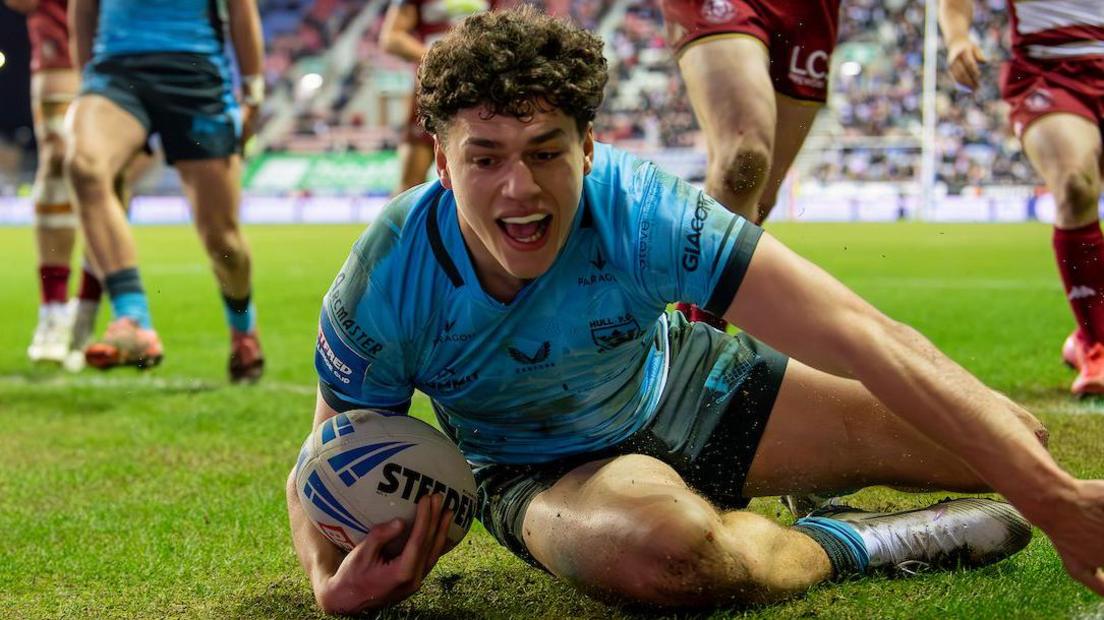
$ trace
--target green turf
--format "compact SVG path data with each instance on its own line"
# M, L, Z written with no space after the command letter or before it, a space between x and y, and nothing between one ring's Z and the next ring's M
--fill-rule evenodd
M282 483L309 426L313 402L313 349L319 301L359 230L354 227L251 227L248 232L255 253L257 301L269 368L262 385L235 389L225 385L226 339L219 300L194 235L185 227L137 229L145 281L167 353L165 365L152 372L81 373L78 377L28 366L23 353L33 327L36 299L30 230L0 229L0 289L2 296L0 344L0 618L307 618L319 616L290 546ZM895 317L922 329L944 350L993 385L1028 403L1050 425L1056 457L1078 475L1104 477L1104 405L1073 402L1065 394L1073 375L1058 362L1058 347L1072 326L1050 255L1048 230L1042 225L778 225L770 229ZM712 617L947 618L1101 618L1103 604L1067 578L1050 544L1038 535L1029 548L1012 560L979 571L930 574L908 579L873 578L817 588L806 596L774 607L716 611ZM477 527L459 549L443 558L422 592L384 617L631 617L639 612L595 603L514 559ZM930 499L871 489L855 500L866 506L913 506ZM758 499L752 507L765 515L778 513L777 503ZM419 397L415 412L426 417L429 403Z

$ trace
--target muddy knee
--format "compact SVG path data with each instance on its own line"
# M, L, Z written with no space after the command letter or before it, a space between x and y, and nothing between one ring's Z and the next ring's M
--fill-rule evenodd
M1093 174L1083 171L1071 171L1061 176L1053 189L1063 225L1070 226L1084 225L1098 218L1096 208L1100 193L1100 182Z
M709 192L731 210L755 221L760 219L757 212L757 200L767 181L770 169L771 155L769 146L759 141L745 141L735 147L723 149L714 157L709 166Z

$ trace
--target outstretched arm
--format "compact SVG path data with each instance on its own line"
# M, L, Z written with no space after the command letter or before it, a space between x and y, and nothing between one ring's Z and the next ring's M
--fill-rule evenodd
M887 317L828 274L764 233L725 318L785 353L818 367L837 368L859 380L897 415L958 456L1051 537L1072 576L1104 596L1104 575L1097 571L1104 563L1104 481L1079 481L1059 467L1031 430L1016 421L1030 415L1011 401L997 394L939 351L917 331Z
M379 609L398 602L416 592L445 549L447 533L452 514L444 509L440 494L427 495L418 503L416 516L406 544L401 554L393 558L387 557L383 551L387 544L401 535L407 527L398 519L372 527L368 535L347 555L327 540L310 521L301 504L296 488L293 469L286 484L286 495L293 545L300 561L309 578L318 604L323 611L332 614L355 614L366 610ZM318 393L313 428L336 414Z

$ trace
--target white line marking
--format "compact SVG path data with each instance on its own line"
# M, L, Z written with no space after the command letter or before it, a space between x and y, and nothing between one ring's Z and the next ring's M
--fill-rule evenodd
M76 375L67 375L60 372L56 375L45 375L40 378L23 375L0 375L0 385L23 387L72 387L196 391L204 391L230 388L241 389L248 389L252 386L235 386L224 380L203 379L190 377L125 376L121 374L97 375L88 372ZM255 386L269 392L275 391L299 395L313 395L316 389L314 385L269 381L263 379ZM131 369L119 369L118 372L139 372Z

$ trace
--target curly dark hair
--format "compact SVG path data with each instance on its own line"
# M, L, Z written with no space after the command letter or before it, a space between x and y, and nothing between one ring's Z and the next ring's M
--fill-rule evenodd
M460 110L486 105L489 117L504 113L527 121L537 112L559 109L575 120L581 136L593 120L601 103L608 74L601 38L567 22L544 14L530 6L524 5L516 9L480 13L467 18L431 47L419 67L417 99L420 120L427 131L442 137L446 125Z

